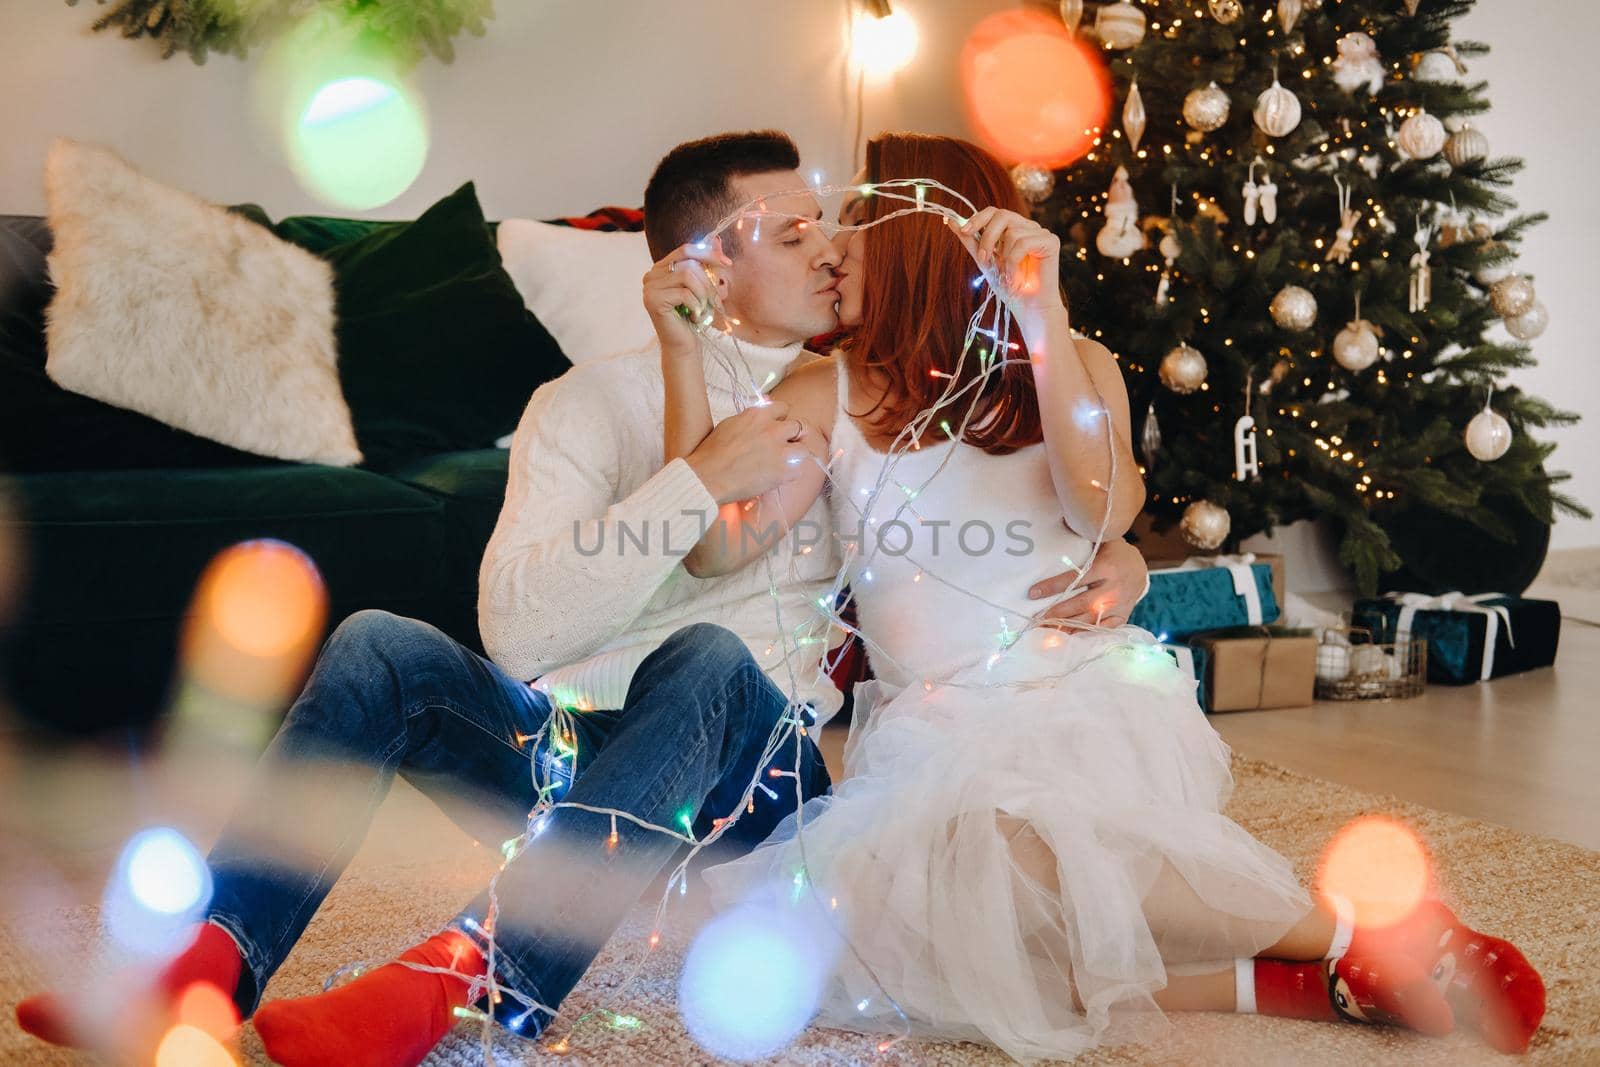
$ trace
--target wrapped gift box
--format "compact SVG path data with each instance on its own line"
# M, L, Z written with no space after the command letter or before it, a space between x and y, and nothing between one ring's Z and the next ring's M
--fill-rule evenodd
M1267 558L1248 556L1234 557L1194 557L1177 564L1151 564L1150 589L1131 614L1130 623L1149 631L1163 641L1177 640L1198 633L1241 626L1269 624L1278 620L1281 602L1275 591L1272 562Z
M1313 702L1317 665L1317 640L1311 631L1257 625L1194 635L1185 643L1190 657L1179 656L1180 663L1189 657L1198 682L1198 699L1206 713L1307 706Z
M1469 597L1455 592L1436 597L1398 592L1382 598L1358 600L1352 613L1352 625L1371 631L1376 642L1391 642L1408 635L1428 641L1428 681L1459 686L1554 664L1562 619L1557 602L1484 594Z

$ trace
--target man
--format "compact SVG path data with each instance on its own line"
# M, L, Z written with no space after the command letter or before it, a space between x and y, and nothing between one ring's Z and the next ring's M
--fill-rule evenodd
M482 976L492 927L498 1020L526 1035L539 1033L639 895L690 838L700 842L737 814L722 843L753 846L801 799L827 790L827 776L811 736L796 736L796 725L825 722L843 700L816 665L825 641L814 607L840 565L832 545L786 537L762 564L719 579L693 579L680 564L720 506L756 497L781 483L799 446L782 404L754 404L742 382L778 381L805 339L836 328L832 273L839 255L818 227L792 227L728 241L722 306L741 341L739 353L707 343L707 381L718 426L691 455L663 466L663 381L656 349L581 365L535 392L513 441L506 501L480 570L479 625L490 659L479 658L425 624L375 611L352 615L329 639L305 689L262 759L256 783L208 859L216 887L207 922L155 983L157 998L171 1001L196 981L221 987L246 1017L358 845L394 773L404 774L482 841L509 841L515 857L494 884L497 912L480 896L443 932L400 958L433 971L389 964L327 994L264 1005L255 1022L270 1055L282 1064L415 1064L438 1041L473 991L464 977ZM778 132L728 134L679 146L661 161L644 196L651 254L665 261L741 202L771 194L771 209L817 214L815 200L777 195L803 187L795 145ZM18 1006L21 1025L45 1039L86 1044L106 1040L71 1014L69 1002L47 995ZM1123 546L1107 553L1093 597L1129 607L1144 579L1137 553ZM664 289L661 264L645 277L645 301L664 340L687 328ZM271 842L280 826L314 828L295 838L292 863ZM775 799L763 785L770 769L789 775ZM1065 616L1090 610L1084 596L1051 609ZM1041 597L1058 594L1072 575L1042 582ZM540 806L542 784L559 806ZM820 503L811 528L828 527ZM735 376L722 361L747 359Z

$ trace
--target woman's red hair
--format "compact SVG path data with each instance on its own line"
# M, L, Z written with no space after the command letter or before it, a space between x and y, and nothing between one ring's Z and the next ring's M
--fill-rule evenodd
M984 300L984 289L973 285L979 269L940 215L921 214L898 219L864 231L863 318L843 350L854 379L861 380L869 366L888 382L887 391L874 407L861 415L878 432L892 437L920 412L932 407L952 382L932 372L955 375L961 362L957 390L983 375L976 347L993 343L980 335L964 361L960 358L968 324ZM920 178L933 179L969 198L976 209L994 206L1026 214L1026 209L1006 168L985 150L957 138L888 132L867 143L867 183ZM964 442L1000 455L1043 440L1031 366L1025 360L1005 365L987 379L976 399ZM869 196L866 219L876 219L906 206L903 201ZM929 189L926 198L967 215L969 209L939 190ZM953 412L964 416L973 392L966 392Z

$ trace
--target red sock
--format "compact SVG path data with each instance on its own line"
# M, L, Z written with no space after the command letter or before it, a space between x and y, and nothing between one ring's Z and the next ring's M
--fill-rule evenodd
M1244 989L1245 972L1241 969L1238 1010L1291 1018L1332 1021L1338 1019L1403 1025L1431 1036L1441 1036L1454 1030L1453 1014L1443 995L1419 964L1405 956L1378 960L1347 956L1334 962L1299 962L1259 959L1240 963L1253 965L1253 992Z
M197 925L192 943L157 974L148 991L155 1000L154 1006L133 998L141 1009L152 1008L163 1015L171 1011L181 995L195 983L205 983L216 987L230 999L236 990L243 962L235 942L222 928L210 923ZM17 1024L25 1031L47 1042L79 1048L93 1047L109 1039L110 1035L102 1032L109 1024L105 1020L93 1021L84 1018L78 1007L79 998L57 993L46 993L27 998L16 1007Z
M1543 1016L1546 1004L1545 990L1541 977L1519 950L1505 940L1480 933L1463 924L1447 906L1437 901L1427 901L1395 927L1364 930L1358 927L1352 942L1352 952L1362 949L1390 954L1403 953L1417 960L1444 993L1458 1020L1481 1034L1489 1044L1503 1053L1524 1053Z
M271 1060L286 1067L395 1067L418 1064L455 1023L454 1008L466 1006L470 985L461 978L415 970L398 962L385 965L343 987L319 995L267 1003L255 1016L254 1023ZM465 935L448 930L401 954L399 960L452 969L474 978L484 973L484 957Z

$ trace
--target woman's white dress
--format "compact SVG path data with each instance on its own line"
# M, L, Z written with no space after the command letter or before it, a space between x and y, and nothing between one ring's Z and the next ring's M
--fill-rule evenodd
M1043 444L996 456L937 436L893 460L870 447L850 416L842 364L830 492L834 526L850 566L851 585L877 681L858 684L844 777L831 796L812 801L755 851L706 873L716 901L797 900L802 870L808 894L844 940L823 995L818 1023L876 1033L907 1031L926 1036L988 1041L1018 1059L1066 1057L1095 1046L1153 1037L1166 1021L1152 999L1171 973L1203 971L1255 954L1277 940L1308 911L1311 902L1286 861L1220 813L1232 787L1228 749L1197 706L1194 683L1137 628L1068 635L1038 626L1016 636L1042 603L1026 599L1031 583L1087 560L1091 546L1062 523Z

